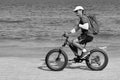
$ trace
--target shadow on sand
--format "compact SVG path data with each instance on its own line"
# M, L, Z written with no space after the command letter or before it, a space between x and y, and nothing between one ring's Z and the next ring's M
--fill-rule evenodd
M76 69L87 70L91 70L85 65L83 65L71 66L73 64L78 64L76 63L68 63L66 67L68 69Z
M66 65L65 69L76 69L80 70L78 69L85 70L89 70L90 72L90 70L86 65L82 65L72 66L71 65L76 63L69 63L68 61L67 67ZM46 65L45 61L42 59L41 61L43 62L41 66L40 66L37 68L45 71L51 71Z
M44 62L37 68L45 71L50 71L52 70L48 69L47 65L46 67L45 59L42 59L39 61Z

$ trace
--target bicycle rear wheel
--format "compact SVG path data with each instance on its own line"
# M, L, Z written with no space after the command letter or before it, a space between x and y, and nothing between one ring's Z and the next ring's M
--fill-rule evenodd
M108 57L106 53L106 52L101 49L94 49L92 50L91 50L89 55L86 60L86 63L88 67L92 70L97 70L95 71L99 70L102 70L107 66L108 62Z
M48 68L54 71L59 71L63 70L66 66L68 62L68 58L66 54L63 50L57 49L52 49L54 50L50 50L46 56L45 61Z

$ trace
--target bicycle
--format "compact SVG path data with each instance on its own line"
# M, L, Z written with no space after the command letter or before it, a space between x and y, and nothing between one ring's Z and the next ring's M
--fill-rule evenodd
M67 45L70 47L69 45L73 44L67 39L69 39L68 35L67 37L65 32L63 36L66 38L64 43L60 48L56 48L49 51L46 56L45 58L45 62L47 66L50 70L56 71L60 71L64 69L67 65L68 61L72 61L73 60L68 60L68 56L67 56L66 52L64 52L63 48ZM74 54L77 58L74 58L73 61L77 62L75 63L80 63L84 61L86 62L86 64L88 67L89 68L92 70L93 70L97 71L102 70L107 66L108 62L108 56L106 52L107 51L102 50L104 49L97 48L93 48L95 49L90 50L85 58L86 59L81 59L81 57L83 54L82 52L81 55L79 57ZM102 60L100 59L102 59L99 55L101 55L102 55L104 60ZM84 47L86 47L86 44L84 44ZM104 62L102 63L101 61L102 61ZM98 53L100 54L98 55Z

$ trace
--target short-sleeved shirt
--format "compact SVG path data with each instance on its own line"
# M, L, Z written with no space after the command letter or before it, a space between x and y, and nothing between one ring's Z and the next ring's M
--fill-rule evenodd
M80 17L79 24L77 25L81 24L82 24L82 25L86 23L90 24L89 19L88 20L87 16L83 15L84 16ZM81 36L86 35L93 36L93 34L88 31L90 30L86 30L82 28L81 27L81 32L82 32ZM76 29L79 29L80 27L78 25ZM90 25L89 26L90 28Z

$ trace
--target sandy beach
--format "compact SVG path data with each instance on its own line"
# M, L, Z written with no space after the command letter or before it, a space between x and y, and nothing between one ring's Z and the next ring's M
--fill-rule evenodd
M45 45L46 43L42 42L42 44L44 44L44 47L42 46L40 41L33 42L33 41L24 42L22 41L4 41L0 42L0 63L0 79L3 80L36 80L40 79L45 80L74 80L72 79L81 80L118 80L120 79L119 74L120 76L120 70L119 68L120 64L119 60L120 62L119 56L120 58L119 50L116 49L120 47L118 46L117 45L115 50L115 47L111 47L113 44L108 46L108 53L107 53L109 57L109 62L107 66L104 70L100 71L93 71L88 68L84 62L82 63L75 63L78 64L74 66L68 65L67 66L64 70L56 72L50 70L46 67L44 59L45 59L45 56L49 50L54 48L59 43L51 42L46 45ZM71 51L66 49L67 51L68 56L71 56ZM53 44L52 47L49 47L48 44ZM115 44L117 43L113 43ZM72 64L71 62L70 64Z

